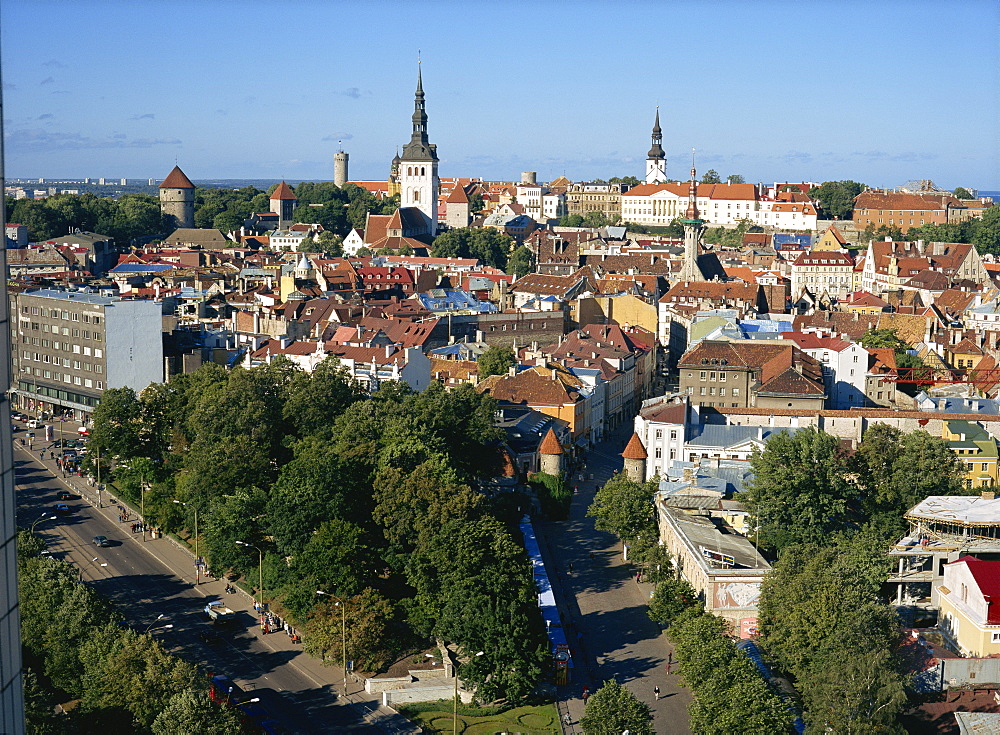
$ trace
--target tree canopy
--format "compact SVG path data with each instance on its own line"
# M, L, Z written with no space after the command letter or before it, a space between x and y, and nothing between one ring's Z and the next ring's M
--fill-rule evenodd
M715 169L708 169L703 175L700 183L705 184L717 184L722 183L720 177L718 173Z
M627 544L640 539L654 537L656 533L654 515L653 496L658 488L656 479L643 483L637 483L621 473L613 476L596 492L593 502L587 511L587 515L596 517L595 528L600 531L609 531Z
M479 260L482 264L502 269L506 268L508 259L514 242L509 236L492 229L467 227L449 230L436 237L432 244L431 253L435 257L473 258Z
M580 723L585 735L619 735L627 730L631 735L653 735L652 716L650 708L642 702L628 689L613 679L607 681L590 696L586 704L585 713Z
M481 486L498 472L500 432L494 427L495 402L466 385L448 391L440 382L417 394L401 383L384 383L374 395L365 395L333 357L307 373L282 358L251 369L206 365L167 384L150 386L137 397L129 391L109 391L95 413L94 441L118 458L111 471L121 497L137 502L142 481L152 486L145 492L146 520L172 531L190 523L197 508L202 549L217 572L232 570L254 582L262 578L265 598L278 601L302 630L311 653L339 661L339 613L317 589L344 600L355 613L348 631L348 654L362 666L376 671L402 652L441 637L464 650L485 651L465 672L483 697L518 699L526 696L549 667L549 651L530 568L519 537L517 505L527 498L486 495Z
M809 197L816 201L822 217L826 219L850 219L853 212L855 198L868 187L863 184L848 180L828 181L809 189Z
M477 359L478 372L480 380L493 375L506 375L511 367L517 364L517 358L513 351L510 347L495 345L490 345Z

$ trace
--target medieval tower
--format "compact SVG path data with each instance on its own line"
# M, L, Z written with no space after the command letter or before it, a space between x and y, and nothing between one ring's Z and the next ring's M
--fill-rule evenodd
M340 149L334 154L334 184L338 187L343 187L349 179L348 166L349 158L349 154Z
M543 473L556 476L560 476L562 472L562 456L564 451L552 427L550 427L539 446L540 471Z
M418 66L418 77L412 121L412 132L410 142L404 146L399 165L399 179L401 198L401 207L409 207L419 209L426 219L427 233L432 236L436 234L439 184L436 145L428 143L427 124L427 117L422 86L422 72Z
M284 230L289 228L293 222L293 213L297 200L291 188L283 180L271 194L269 198L270 206L270 211L278 215L279 220L278 225L278 230Z
M633 481L641 483L645 481L647 453L637 432L633 434L621 455L624 459L624 472L627 477Z
M176 164L172 170L159 186L160 209L169 230L195 227L194 218L195 186Z

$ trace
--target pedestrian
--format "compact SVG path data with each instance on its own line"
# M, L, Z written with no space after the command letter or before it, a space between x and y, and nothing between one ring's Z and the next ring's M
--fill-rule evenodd
M574 564L570 563L568 565L568 571L571 576L573 572L573 565Z
M563 715L563 720L564 724L568 726L571 724L572 720L571 716L568 712Z
M658 686L654 686L653 690L654 694L654 701L658 701L660 694L660 689Z

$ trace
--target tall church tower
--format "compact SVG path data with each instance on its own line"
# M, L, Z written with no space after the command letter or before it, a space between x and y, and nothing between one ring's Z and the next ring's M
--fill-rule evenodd
M684 257L682 270L679 279L683 281L703 281L704 277L698 263L701 237L704 230L704 221L700 219L697 204L697 189L696 170L692 160L691 177L689 185L688 205L684 217L679 220L684 230Z
M412 121L412 133L410 142L404 147L399 165L399 177L401 197L401 207L411 207L419 209L426 217L427 231L431 236L436 235L439 184L438 169L438 158L436 154L436 145L428 143L427 126L427 117L422 86L422 72L418 65L418 77Z
M660 125L658 108L657 106L655 120L652 132L652 145L647 155L645 183L650 184L657 184L666 183L667 179L666 174L666 161L665 154L662 148L662 133Z
M176 164L172 170L159 186L160 208L168 227L173 229L182 228L194 228L195 186Z

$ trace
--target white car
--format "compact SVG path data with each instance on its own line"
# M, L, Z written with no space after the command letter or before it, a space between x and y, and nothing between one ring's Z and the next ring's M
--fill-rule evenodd
M35 429L39 428L39 423L37 419L29 419L26 424L27 428L31 429Z

